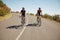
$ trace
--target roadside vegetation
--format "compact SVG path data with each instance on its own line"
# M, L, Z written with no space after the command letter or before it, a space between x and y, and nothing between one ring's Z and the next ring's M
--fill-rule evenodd
M29 14L34 16L34 14L33 13L29 13Z
M40 16L43 16L41 17L48 19L56 21L60 23L60 15L53 15L53 16L46 14ZM34 14L32 13L28 13L33 16L34 16ZM36 14L35 14L36 17L38 15Z
M9 14L11 9L5 4L4 4L2 0L0 0L0 16L5 16L3 15Z
M45 14L41 17L45 18L56 21L60 23L60 15L53 15L53 16L46 14Z
M4 1L0 0L0 21L3 21L10 18L12 15L10 12L11 9L4 3L2 2Z
M11 11L11 13L21 13L18 11Z

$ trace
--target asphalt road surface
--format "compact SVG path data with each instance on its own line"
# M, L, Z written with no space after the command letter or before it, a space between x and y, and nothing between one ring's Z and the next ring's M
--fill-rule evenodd
M37 16L28 15L27 13L26 18L26 24L28 24L23 27L21 25L21 18L19 18L19 14L15 13L12 13L12 17L9 19L4 21L0 21L0 40L60 40L60 23L50 20L42 18L42 25L41 26L37 26L36 17Z

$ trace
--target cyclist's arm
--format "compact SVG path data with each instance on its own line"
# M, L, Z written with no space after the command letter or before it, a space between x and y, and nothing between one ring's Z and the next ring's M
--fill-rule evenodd
M40 14L42 17L42 12Z
M42 16L42 9L40 15Z
M20 11L19 16L20 18L22 13Z
M38 9L36 15L37 17L38 15Z

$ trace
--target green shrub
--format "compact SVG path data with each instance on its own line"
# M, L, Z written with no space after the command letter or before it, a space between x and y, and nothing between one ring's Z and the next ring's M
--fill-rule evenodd
M58 22L60 22L60 18L59 15L55 15L53 16L46 14L44 14L43 17L46 18L57 21Z
M46 18L52 19L52 16L48 15L49 14L44 14L43 17Z
M60 18L56 20L58 21L59 22L60 22Z
M0 16L3 16L10 12L10 8L7 7L6 4L3 3L2 0L0 0Z
M59 15L54 15L53 18L53 20L55 20L59 19Z
M0 16L4 16L5 14L5 10L1 9L0 12Z
M30 13L30 15L35 15L32 13Z
M59 15L55 15L54 17L53 15L53 20L60 22L60 20Z

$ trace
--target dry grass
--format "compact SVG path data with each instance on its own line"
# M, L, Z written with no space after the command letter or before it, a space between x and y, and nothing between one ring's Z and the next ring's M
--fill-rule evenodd
M11 13L4 16L0 16L0 21L3 21L8 19L13 15L11 14Z

